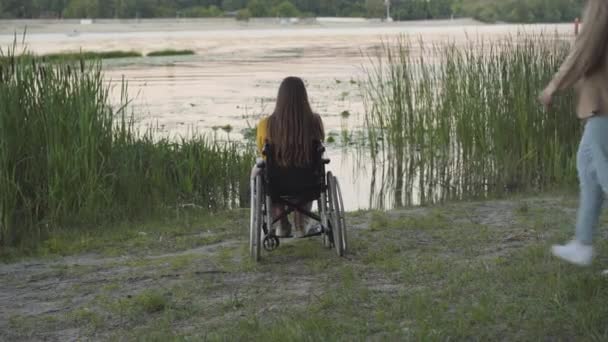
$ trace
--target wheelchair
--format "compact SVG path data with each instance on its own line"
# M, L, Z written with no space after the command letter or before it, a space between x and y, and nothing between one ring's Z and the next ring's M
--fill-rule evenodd
M308 237L320 236L324 247L335 250L338 256L343 257L347 250L347 232L342 195L338 179L330 172L326 172L326 166L330 163L329 159L324 158L325 148L321 142L315 142L313 147L315 152L312 163L309 167L297 168L298 167L287 168L279 167L273 160L273 146L267 142L264 148L263 153L265 160L259 159L256 164L258 172L252 173L251 184L250 251L251 257L256 262L260 260L262 251L271 252L279 248L282 239L275 234L274 226L293 212L298 212L319 223L320 227L315 234L305 236ZM287 209L278 217L273 217L273 203L282 205ZM315 213L304 208L305 204L310 202L316 202L318 211Z

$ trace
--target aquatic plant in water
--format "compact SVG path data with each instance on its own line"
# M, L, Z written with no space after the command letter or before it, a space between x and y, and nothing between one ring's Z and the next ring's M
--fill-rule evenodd
M429 46L422 41L414 42L407 37L385 42L368 71L368 78L363 85L366 114L365 118L369 151L378 165L376 186L383 187L372 192L384 195L389 192L396 206L414 203L427 203L450 199L480 197L515 191L538 191L576 183L575 157L581 125L572 113L572 96L562 97L550 111L545 111L537 102L538 93L554 73L568 51L568 45L557 37L521 35L498 41L476 40L462 46L446 43Z

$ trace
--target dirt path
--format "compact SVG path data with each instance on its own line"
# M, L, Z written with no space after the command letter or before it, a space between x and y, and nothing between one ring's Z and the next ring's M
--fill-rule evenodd
M438 207L400 210L387 213L361 212L349 214L351 251L345 259L338 259L332 251L323 249L319 240L288 241L257 265L248 260L246 242L246 213L239 214L231 238L186 249L162 253L134 249L117 257L88 254L51 259L38 259L0 265L0 340L7 341L163 340L163 336L185 336L213 340L228 336L245 340L248 332L263 330L261 325L271 317L302 314L311 310L324 310L324 304L332 307L331 311L348 321L346 309L358 311L368 305L367 310L376 310L384 300L418 292L439 293L450 283L451 275L438 260L443 260L457 271L472 264L491 269L514 254L539 246L544 250L550 241L569 235L575 202L571 198L543 198L455 204ZM382 324L390 324L379 331L392 331L391 318L387 317ZM471 248L469 239L475 240L475 247Z

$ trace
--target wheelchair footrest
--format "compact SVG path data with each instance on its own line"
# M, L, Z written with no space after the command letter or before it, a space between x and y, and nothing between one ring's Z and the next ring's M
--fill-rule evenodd
M316 231L314 232L303 236L300 238L310 238L323 235L323 231Z

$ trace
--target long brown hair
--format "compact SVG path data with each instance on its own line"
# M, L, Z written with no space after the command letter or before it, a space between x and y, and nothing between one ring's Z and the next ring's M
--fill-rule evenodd
M595 47L595 49L582 49L580 61L583 65L584 75L589 76L594 73L599 69L606 66L606 61L608 45L608 3L604 0L589 0L586 5L583 14L583 27L581 31L588 30L588 40L584 43ZM580 48L579 44L575 44L575 48ZM582 34L587 32L580 32Z
M299 77L287 77L280 85L275 109L268 121L268 139L272 142L274 158L281 167L306 167L311 163L313 156L313 140L324 140L324 128L320 117L312 111L304 82Z
M588 0L583 13L583 25L571 48L568 56L554 77L547 89L556 91L566 89L571 87L584 78L590 78L598 74L602 74L608 70L608 0Z

